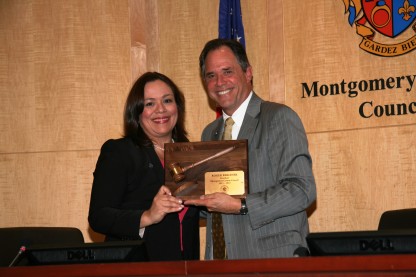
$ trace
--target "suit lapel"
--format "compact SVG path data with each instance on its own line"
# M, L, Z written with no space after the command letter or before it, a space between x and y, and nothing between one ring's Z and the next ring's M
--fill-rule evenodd
M248 144L251 144L253 136L257 127L259 120L260 109L262 101L254 92L253 95L249 103L239 134L237 139L246 139L248 140Z
M253 95L249 103L239 134L237 139L247 139L249 144L250 144L258 124L261 105L263 101L262 99L258 97L254 92ZM221 140L221 135L223 131L224 123L222 116L214 121L212 130L209 136L208 140Z
M217 119L214 124L215 124L213 130L212 128L212 132L210 136L210 140L216 140L214 141L221 140L221 136L223 129L224 122L223 117L221 117Z
M149 148L143 147L143 151L148 159L148 167L151 169L157 170L159 173L159 171L164 172L164 169L161 162L158 157L154 149L153 148ZM163 184L164 182L164 174L157 174L154 176L157 176L157 181L159 184Z

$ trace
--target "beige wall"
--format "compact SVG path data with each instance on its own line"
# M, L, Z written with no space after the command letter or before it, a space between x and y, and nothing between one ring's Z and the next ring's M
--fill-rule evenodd
M0 226L76 226L82 230L87 241L101 239L88 228L87 215L94 167L101 145L106 139L120 137L122 130L122 109L132 81L145 70L157 70L172 77L185 92L187 109L186 123L192 141L197 141L204 126L215 117L199 79L197 57L205 42L217 36L218 1L192 0L91 0L50 0L0 0L0 199ZM362 102L371 100L379 104L416 101L416 84L408 94L399 89L390 92L363 93L353 99L345 96L302 98L301 83L318 81L322 84L416 74L414 65L416 51L395 58L386 58L369 54L357 47L361 39L347 22L342 0L295 1L271 0L241 0L247 48L254 70L255 91L265 99L285 103L297 111L302 119L308 134L318 189L318 201L311 211L310 222L312 231L376 229L379 217L384 210L416 206L416 143L414 137L416 129L416 115L363 119L356 111Z
M77 226L84 232L84 236L89 240L87 216L93 171L101 144L108 138L120 136L122 132L121 113L131 81L129 17L129 6L127 1L45 1L2 1L0 3L0 96L1 102L0 123L1 127L0 144L0 192L1 226L45 225L50 226Z
M414 135L416 128L416 114L363 118L359 113L360 104L372 100L374 105L398 104L403 103L407 105L416 101L416 86L408 93L405 87L387 90L360 92L357 97L351 98L344 95L303 98L301 83L311 84L315 81L327 85L335 83L377 79L409 75L416 77L415 65L416 51L401 56L388 58L369 54L358 47L362 39L356 32L355 26L349 26L342 0L322 1L302 1L302 7L299 11L299 1L281 1L283 10L284 62L285 103L297 111L302 119L307 131L313 160L318 192L318 198L315 209L310 217L311 231L352 230L372 230L377 229L379 217L384 210L412 207L416 207L416 188L415 184L416 172L416 142ZM374 40L388 44L398 43L415 36L415 32L410 28L405 33L395 39L386 40L380 33L375 35ZM275 41L271 38L269 47L272 53ZM276 101L280 100L271 93L269 98ZM365 111L368 115L370 111L367 105Z

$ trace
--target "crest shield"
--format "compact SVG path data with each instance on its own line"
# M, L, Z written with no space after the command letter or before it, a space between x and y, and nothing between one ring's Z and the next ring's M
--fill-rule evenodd
M362 8L367 21L375 30L384 35L393 38L405 31L415 20L416 16L416 0L385 0L381 1L375 0L361 0Z

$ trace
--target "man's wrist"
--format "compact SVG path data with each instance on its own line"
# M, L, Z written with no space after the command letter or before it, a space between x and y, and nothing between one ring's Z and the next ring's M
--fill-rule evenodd
M241 198L241 203L240 214L242 215L246 215L248 213L248 209L246 204L246 200L245 198Z

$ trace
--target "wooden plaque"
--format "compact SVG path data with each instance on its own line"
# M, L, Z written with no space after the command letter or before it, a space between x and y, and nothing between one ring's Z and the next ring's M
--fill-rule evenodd
M171 143L165 144L165 185L171 190L172 194L182 199L198 198L202 195L217 192L223 192L239 198L245 196L248 191L248 169L247 140L231 140L227 141L188 142L184 143Z

